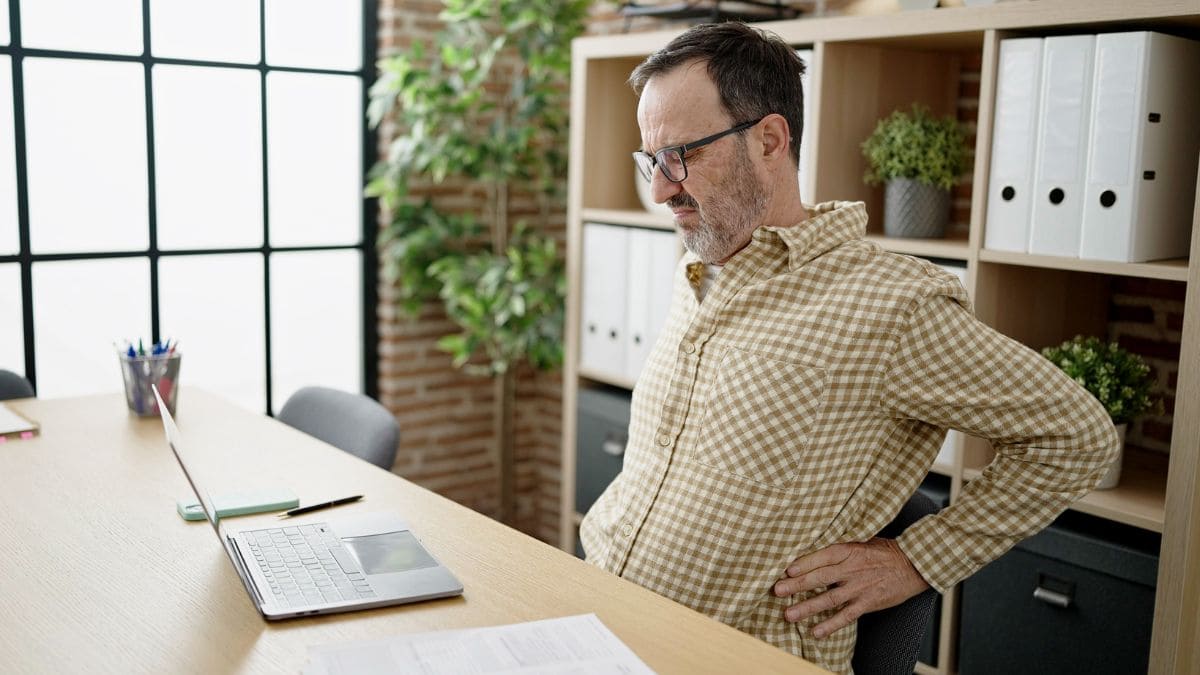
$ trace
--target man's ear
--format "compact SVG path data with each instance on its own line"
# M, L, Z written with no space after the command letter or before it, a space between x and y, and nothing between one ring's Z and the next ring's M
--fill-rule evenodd
M773 113L764 118L760 124L760 137L762 141L762 148L763 158L772 163L789 158L790 129L787 121L781 114Z

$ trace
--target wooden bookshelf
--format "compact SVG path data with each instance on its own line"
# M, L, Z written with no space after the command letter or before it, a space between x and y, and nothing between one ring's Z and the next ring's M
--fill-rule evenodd
M1153 673L1200 673L1200 527L1200 406L1200 264L1200 236L1192 236L1191 258L1132 264L983 250L994 102L1000 40L1009 37L1151 29L1200 39L1200 5L1194 0L1043 0L870 15L788 20L756 24L780 34L790 44L815 50L807 92L814 113L805 123L809 139L806 193L816 202L838 199L866 202L869 214L868 239L895 253L965 262L969 290L979 319L1035 349L1081 334L1104 335L1114 278L1135 277L1183 284L1186 292L1171 456L1128 453L1121 482L1116 489L1091 493L1072 507L1075 511L1162 534L1150 667ZM629 153L640 145L635 98L625 81L633 67L679 33L674 30L576 39L573 50L570 170L568 180L568 282L560 532L563 548L573 551L577 523L574 488L577 391L599 385L632 388L633 382L619 382L578 368L582 223L591 222L670 230L671 218L644 211L637 197ZM883 189L864 186L860 144L882 115L917 102L942 115L954 111L960 72L966 62L981 63L969 230L933 240L887 238L879 230ZM951 478L951 501L990 459L990 447L977 439L965 439L951 463L936 463L933 473ZM949 675L956 671L958 592L945 595L937 664L918 664L923 675ZM1200 230L1200 203L1194 202L1193 234Z

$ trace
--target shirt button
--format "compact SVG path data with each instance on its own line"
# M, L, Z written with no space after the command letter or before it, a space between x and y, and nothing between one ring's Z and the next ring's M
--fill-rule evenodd
M688 354L693 354L696 350L694 343L690 342L685 342L680 346L684 352Z
M631 536L632 532L632 528L629 524L624 524L621 529L623 536L627 537Z
M665 447L669 446L671 442L670 437L665 433L660 433L657 438L657 441L660 446Z

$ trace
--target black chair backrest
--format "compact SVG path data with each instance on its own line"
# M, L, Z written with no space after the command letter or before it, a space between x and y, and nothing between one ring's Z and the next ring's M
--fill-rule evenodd
M852 666L856 675L913 675L921 643L932 613L937 593L931 588L894 607L866 614L859 618L856 648L852 658ZM918 491L909 499L895 519L882 530L878 536L888 538L898 537L907 527L926 515L939 511L936 503Z
M34 397L35 393L33 387L27 379L16 373L8 370L0 369L0 400Z

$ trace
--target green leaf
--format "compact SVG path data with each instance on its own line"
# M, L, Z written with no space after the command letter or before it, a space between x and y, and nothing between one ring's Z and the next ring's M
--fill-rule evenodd
M879 121L871 135L861 144L862 152L868 163L868 168L863 181L874 186L895 178L912 178L926 184L948 189L959 182L966 167L966 148L962 129L956 120L948 116L939 120L932 117L927 108L914 104L910 114L896 109L890 116Z
M1145 413L1162 411L1162 402L1150 396L1153 385L1149 377L1150 367L1138 356L1129 352L1115 343L1106 343L1095 337L1078 336L1057 346L1043 348L1041 354L1088 391L1104 406L1115 424L1126 423Z
M448 23L430 44L416 42L407 52L378 61L379 76L369 92L368 119L376 127L391 119L397 131L383 158L369 173L364 192L379 199L390 220L381 228L378 248L386 280L395 285L398 304L413 315L430 301L440 301L460 332L439 343L467 373L502 374L522 359L539 368L555 368L561 363L566 281L564 263L553 239L534 235L535 228L513 225L505 254L496 256L487 248L476 220L415 199L410 195L436 183L468 184L467 193L532 195L541 214L560 213L564 210L568 103L571 40L582 33L590 2L583 0L444 0L442 18ZM497 213L495 201L475 207L479 213Z

